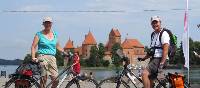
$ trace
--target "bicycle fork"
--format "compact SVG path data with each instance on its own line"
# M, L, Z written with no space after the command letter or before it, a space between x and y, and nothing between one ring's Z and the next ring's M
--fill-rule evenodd
M59 83L57 87L57 88L61 88L60 87L68 75L69 74L65 74L61 81Z

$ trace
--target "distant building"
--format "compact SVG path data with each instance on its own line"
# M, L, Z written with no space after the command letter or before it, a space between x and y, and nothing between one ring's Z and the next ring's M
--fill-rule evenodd
M112 28L111 32L110 32L108 41L106 45L105 46L106 50L105 53L104 60L109 60L111 63L112 59L111 60L112 55L111 50L112 52L112 47L115 43L119 43L121 45L123 52L130 60L131 64L136 64L137 58L140 57L144 57L145 53L144 50L144 46L136 39L126 39L122 42L124 43L121 43L121 35L118 29L114 28Z
M69 37L69 39L66 44L64 48L65 51L73 50L74 48L73 42Z
M139 57L144 57L145 53L144 50L144 46L136 39L125 39L121 46L122 46L123 52L130 60L131 65L132 64L136 64L138 56Z
M118 29L114 28L113 27L109 35L109 39L105 47L107 51L111 51L112 50L112 46L116 43L122 44L121 43L121 35Z
M85 60L86 59L90 57L90 51L92 46L96 46L97 44L97 43L94 37L90 31L89 31L87 35L85 35L85 39L82 44L82 56Z
M111 60L112 55L111 50L112 52L112 47L115 43L119 43L121 45L123 52L130 60L131 64L135 65L137 61L137 58L140 57L144 57L145 54L144 49L144 45L143 45L138 41L140 40L134 39L130 39L126 38L122 43L121 40L121 35L119 31L120 30L116 28L112 28L109 34L108 42L106 43L105 48L106 49L104 55L105 53L104 60L110 60L108 61L112 62L112 58ZM72 42L71 39L68 40L64 48L64 50L72 50L77 51L82 58L83 59L88 59L90 56L90 51L92 46L97 46L97 43L94 37L90 31L89 31L87 35L85 35L85 38L83 42L82 41L82 46L78 46L75 48L73 44L73 40Z

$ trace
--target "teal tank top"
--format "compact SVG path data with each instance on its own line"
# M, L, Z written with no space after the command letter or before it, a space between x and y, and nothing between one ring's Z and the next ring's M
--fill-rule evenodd
M51 40L47 39L43 33L42 32L42 31L38 32L35 34L39 37L38 48L37 54L38 53L39 54L54 55L55 57L56 51L57 37L57 32L56 34L53 30L53 34L54 36L53 40Z

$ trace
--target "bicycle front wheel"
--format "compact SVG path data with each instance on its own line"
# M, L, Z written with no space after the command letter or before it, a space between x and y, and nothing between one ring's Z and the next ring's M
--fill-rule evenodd
M98 88L130 88L129 84L128 86L127 83L123 80L122 80L117 77L111 77L106 79L105 79L101 81L100 82L98 86Z
M83 80L77 79L79 78L75 78L73 79L67 84L65 88L97 88L98 84L97 81L91 78L87 78Z

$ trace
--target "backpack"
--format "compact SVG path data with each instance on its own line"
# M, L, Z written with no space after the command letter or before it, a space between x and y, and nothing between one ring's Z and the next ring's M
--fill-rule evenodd
M32 62L29 63L23 64L22 64L17 68L15 73L18 74L29 76L36 75L40 75L40 69L41 71L39 64L36 64Z
M172 73L168 73L169 79L169 83L170 81L171 87L169 88L184 88L184 76L181 74L179 74L175 72L174 74Z
M175 35L169 30L165 28L162 28L164 29L160 32L159 39L159 40L162 45L161 41L161 38L164 31L165 31L169 34L170 40L170 44L168 52L168 56L169 58L173 58L175 55L177 47L177 39L176 35ZM154 32L151 34L151 40L152 42ZM162 48L162 47L161 46L161 48Z

